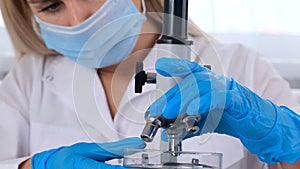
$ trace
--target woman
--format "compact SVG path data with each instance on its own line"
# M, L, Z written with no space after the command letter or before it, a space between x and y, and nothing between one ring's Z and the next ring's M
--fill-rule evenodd
M147 18L140 12L162 12L162 1L145 0L145 7L141 0L93 0L89 1L69 0L51 0L47 1L39 0L14 0L12 1L1 1L1 8L7 28L13 41L17 53L21 58L1 85L1 133L4 137L0 141L1 149L0 156L2 160L0 168L114 168L123 168L103 163L109 160L122 157L124 148L128 147L137 148L142 148L146 145L140 139L134 138L119 140L127 137L138 136L144 125L143 115L152 102L154 88L149 85L141 96L132 93L132 79L135 69L132 65L139 61L143 61L147 70L154 67L156 50L155 41L160 34L162 20L160 15L147 13ZM299 105L294 100L287 84L268 63L261 59L257 53L238 45L224 45L215 41L211 44L203 34L191 24L190 38L196 42L193 48L194 60L200 62L198 56L202 59L212 55L213 48L220 54L221 63L225 76L233 77L238 81L251 89L263 97L268 98L278 104L295 108ZM208 136L194 137L184 142L184 150L191 150L221 152L224 156L224 168L262 168L268 166L244 148L238 139L225 135L213 134ZM281 163L282 167L300 167L296 163L292 164ZM160 137L149 147L158 149ZM221 72L220 67L216 67L215 72ZM87 143L92 141L100 144ZM275 90L280 86L281 91ZM259 68L259 74L255 71ZM158 106L154 104L153 109Z

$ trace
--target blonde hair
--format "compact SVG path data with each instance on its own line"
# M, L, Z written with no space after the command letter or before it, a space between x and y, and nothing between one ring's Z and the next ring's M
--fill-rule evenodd
M38 25L35 21L31 10L26 1L27 0L0 0L0 5L5 24L12 41L17 56L21 57L29 53L33 53L44 56L51 55L60 55L54 51L47 48L39 33L39 29ZM162 25L163 15L162 17L164 0L145 0L146 7L148 12L154 12L158 14L155 16L151 15L150 17L158 24ZM193 22L189 21L189 34L193 36L201 36L204 32L199 29Z
M44 55L54 54L55 52L48 49L36 31L37 25L33 20L33 15L30 8L25 0L0 0L0 4L1 10L6 27L11 39L17 56L20 57L26 54L30 53L34 53Z

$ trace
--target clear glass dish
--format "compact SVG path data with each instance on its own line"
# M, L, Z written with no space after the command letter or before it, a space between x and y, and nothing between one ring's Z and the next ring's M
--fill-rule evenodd
M168 151L164 152L159 150L143 149L126 149L123 163L124 167L132 168L149 169L222 169L222 153L213 153L191 152L172 152Z

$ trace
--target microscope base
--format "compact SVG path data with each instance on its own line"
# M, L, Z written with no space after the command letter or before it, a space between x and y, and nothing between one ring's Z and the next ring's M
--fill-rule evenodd
M222 154L218 153L187 152L183 151L179 152L172 152L168 151L164 152L159 150L143 149L126 149L124 159L124 167L132 168L149 169L222 169ZM174 154L178 154L175 157Z

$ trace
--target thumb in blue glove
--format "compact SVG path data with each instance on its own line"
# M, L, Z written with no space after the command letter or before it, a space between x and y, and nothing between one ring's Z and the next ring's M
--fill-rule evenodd
M106 164L105 161L118 158L122 158L124 154L124 148L138 148L140 149L145 147L146 145L141 139L137 138L128 138L117 142L96 144L98 143L78 143L71 146L63 147L57 148L59 149L54 149L36 154L32 157L31 164L32 169L83 169L81 168L88 169L104 169L109 168L120 169L124 168L121 166Z
M270 101L260 97L247 88L239 84L233 79L218 75L194 62L179 59L161 58L156 63L156 69L159 74L168 77L182 77L181 81L150 106L150 112L152 116L162 115L166 118L172 119L185 112L191 115L201 114L202 119L199 125L202 129L200 134L207 132L215 132L230 135L239 138L249 151L258 155L260 159L266 162L271 163L282 161L293 163L300 158L300 144L298 140L300 137L300 117L284 106L280 107ZM290 135L285 137L287 130Z

